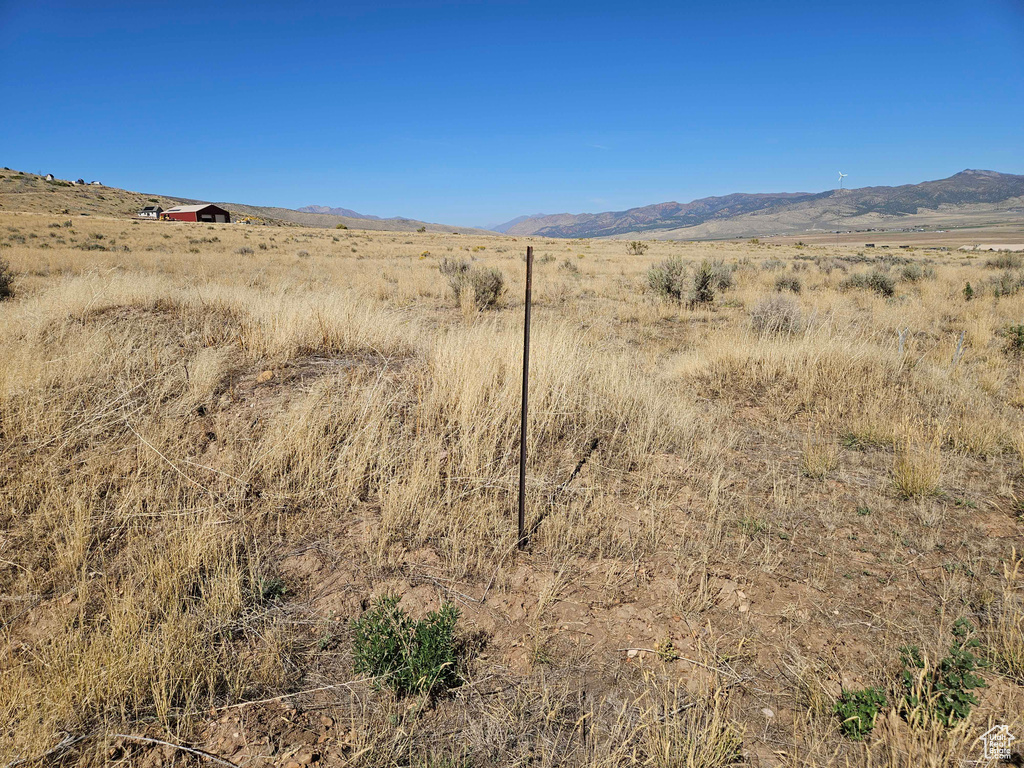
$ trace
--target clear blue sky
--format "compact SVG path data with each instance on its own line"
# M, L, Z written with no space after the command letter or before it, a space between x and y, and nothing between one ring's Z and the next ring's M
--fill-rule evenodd
M211 200L297 207L313 203L464 225L497 223L521 214L612 210L738 191L815 191L834 187L838 169L849 173L848 186L906 183L944 177L968 167L1024 173L1024 0L805 2L444 2L424 0L321 3L0 1L0 165L138 190Z

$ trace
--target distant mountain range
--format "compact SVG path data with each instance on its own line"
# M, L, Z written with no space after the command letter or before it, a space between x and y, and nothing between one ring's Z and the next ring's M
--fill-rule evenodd
M326 206L316 205L308 205L295 210L304 213L311 213L332 215L358 219L377 220L381 220L381 217L370 215L361 214L355 211L344 208L334 208Z
M990 214L998 219L1011 219L1024 211L1024 176L981 170L966 170L945 179L892 187L869 187L812 193L740 193L700 199L688 203L668 202L621 211L589 214L562 214L519 217L491 229L512 235L578 238L641 236L656 239L695 239L802 233L816 230L886 228L900 225L937 224Z
M502 224L490 225L484 228L501 233L505 233L514 226L520 223L528 220L545 218L546 214L535 214L533 215L528 215L520 216Z

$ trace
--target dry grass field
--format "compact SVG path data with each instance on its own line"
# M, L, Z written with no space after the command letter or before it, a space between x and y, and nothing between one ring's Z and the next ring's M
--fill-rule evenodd
M15 275L0 311L0 765L473 766L950 766L982 758L981 733L1001 723L1024 740L1024 520L1024 278L1014 257L917 251L861 252L852 247L656 242L642 255L627 255L626 243L141 222L113 218L0 212L0 253ZM388 592L416 619L448 602L458 605L462 684L443 696L398 697L355 670L351 622ZM909 673L918 695L947 658L958 619L970 621L985 682L968 717L946 725L926 694L912 701L902 676L901 647L919 646L927 668ZM528 243L536 251L528 481L530 547L514 547L524 255ZM715 269L714 301L696 306L659 297L646 280L650 267L680 257L689 280L705 259ZM844 690L881 688L888 702L865 740L844 736L835 708ZM469 288L456 300L440 265L446 258L501 272L507 289L491 307Z

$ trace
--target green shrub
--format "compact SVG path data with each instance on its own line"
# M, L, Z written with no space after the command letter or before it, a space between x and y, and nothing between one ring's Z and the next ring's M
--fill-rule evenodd
M347 226L342 223L338 223L335 228L338 230L346 230Z
M673 256L668 259L653 266L647 272L646 277L648 285L655 293L664 298L681 301L686 289L685 285L686 267L680 256Z
M796 294L801 293L802 288L802 284L799 278L794 275L780 275L775 282L775 290L778 292L790 291Z
M455 633L460 611L453 605L445 603L438 612L430 612L424 620L415 621L398 605L400 598L396 595L384 595L377 599L372 608L352 624L354 635L353 647L356 673L373 675L378 687L390 687L399 696L421 693L440 694L462 682L459 672Z
M273 576L268 576L260 579L256 585L256 598L259 603L268 603L275 602L283 598L287 591L286 583L280 578Z
M714 268L708 260L704 260L694 274L689 303L691 308L701 305L713 303L715 296L714 286L715 276Z
M734 287L733 271L735 270L735 265L727 265L721 261L715 261L712 265L714 276L713 282L716 289L720 291L725 291Z
M440 273L447 277L457 303L461 301L463 295L467 290L472 292L473 299L478 309L482 309L494 306L505 290L504 274L497 268L473 269L468 261L444 256L439 265Z
M0 259L0 300L9 298L12 294L12 286L14 274L7 261Z
M891 276L880 270L875 270L866 274L862 273L854 274L839 283L840 290L859 289L870 290L884 297L892 297L895 293L895 283Z
M901 648L902 681L906 696L906 707L902 710L905 718L918 709L948 727L966 718L979 700L969 691L987 686L976 670L987 665L985 661L974 655L973 650L980 647L980 642L972 637L974 629L966 619L961 618L954 625L952 631L954 639L950 647L950 655L941 660L934 666L928 663L917 646Z
M840 721L840 731L846 736L854 740L861 740L873 729L879 712L888 704L882 689L868 687L860 690L843 690L834 707L834 712Z
M1006 338L1006 353L1012 355L1019 355L1024 352L1024 325L1009 325L1002 333Z
M505 283L503 274L498 268L484 268L486 269L470 270L468 282L473 291L475 302L478 309L482 309L494 306L505 290Z
M974 291L970 283L971 282L967 282L963 291L964 300L969 301L974 298Z
M987 285L991 287L993 296L998 297L1016 295L1024 285L1024 274L1004 270L998 277L992 278L987 281Z
M923 279L934 277L934 271L930 268L925 268L916 263L911 263L904 266L900 272L900 277L903 281L910 282L918 282Z
M630 241L627 246L627 253L630 255L642 255L646 253L648 249L648 245L642 241Z
M992 258L986 261L985 266L990 268L1009 269L1019 269L1024 266L1024 257L1016 253L1006 252L1004 253L999 253Z

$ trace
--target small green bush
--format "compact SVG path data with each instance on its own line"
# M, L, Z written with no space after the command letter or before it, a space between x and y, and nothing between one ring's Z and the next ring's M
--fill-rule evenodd
M878 715L887 703L886 697L881 689L868 687L860 690L843 690L834 707L834 712L840 721L840 731L846 736L854 740L861 740L873 729Z
M627 253L630 255L642 255L646 253L648 249L648 245L642 241L631 241L627 246Z
M708 260L704 260L694 274L689 303L691 308L701 305L713 303L715 296L714 284L715 278L715 272L713 266Z
M734 287L734 282L733 273L735 269L735 265L727 265L721 261L715 261L712 265L714 276L713 282L716 289L720 291L725 291Z
M985 266L990 268L1009 269L1019 269L1024 267L1024 258L1019 254L1010 252L998 253L998 254L992 258L986 261Z
M342 223L338 223L335 228L338 230L346 230L347 226Z
M802 288L802 284L799 278L794 275L780 275L775 282L775 290L778 292L792 291L790 292L797 294L801 293Z
M860 273L852 275L839 283L840 290L858 289L870 290L884 297L891 297L895 295L895 282L891 276L880 270L874 270L868 274Z
M922 265L911 262L900 269L899 278L906 283L919 283L926 278L934 278L935 274L935 270L930 267L923 267Z
M685 285L686 267L680 256L674 256L649 268L646 275L647 284L655 293L664 298L681 302L686 289Z
M1002 333L1006 338L1006 354L1017 356L1024 353L1024 325L1009 325Z
M468 261L444 256L439 265L439 271L447 278L457 303L461 301L462 296L467 290L472 291L473 299L478 309L483 309L494 306L505 290L504 274L496 268L473 269Z
M356 672L373 676L378 687L388 686L399 696L422 693L437 695L461 684L455 635L459 612L454 605L446 604L420 621L413 620L399 605L400 597L396 595L384 595L376 600L372 608L352 624L354 635L353 647Z
M0 301L9 298L12 294L12 285L14 278L14 274L6 260L0 259Z
M904 718L919 709L948 727L966 718L978 700L971 690L986 687L985 680L975 672L988 663L973 654L973 650L980 647L980 642L972 636L974 629L966 619L961 618L954 624L952 632L954 639L950 647L950 655L940 660L936 666L928 664L917 645L901 648L902 681L906 696L906 705L903 709Z
M974 298L974 291L970 283L971 282L967 282L963 291L964 300L969 301Z
M469 286L473 289L474 299L478 309L493 307L505 291L505 283L503 274L498 268L484 268L486 269L472 270L469 274Z
M998 277L991 278L987 281L986 285L991 287L993 296L998 297L1012 296L1017 294L1024 285L1024 274L1020 273L1015 273L1005 269Z
M275 576L268 576L260 579L256 586L256 597L258 602L264 604L278 601L283 598L287 591L286 583L280 578Z

